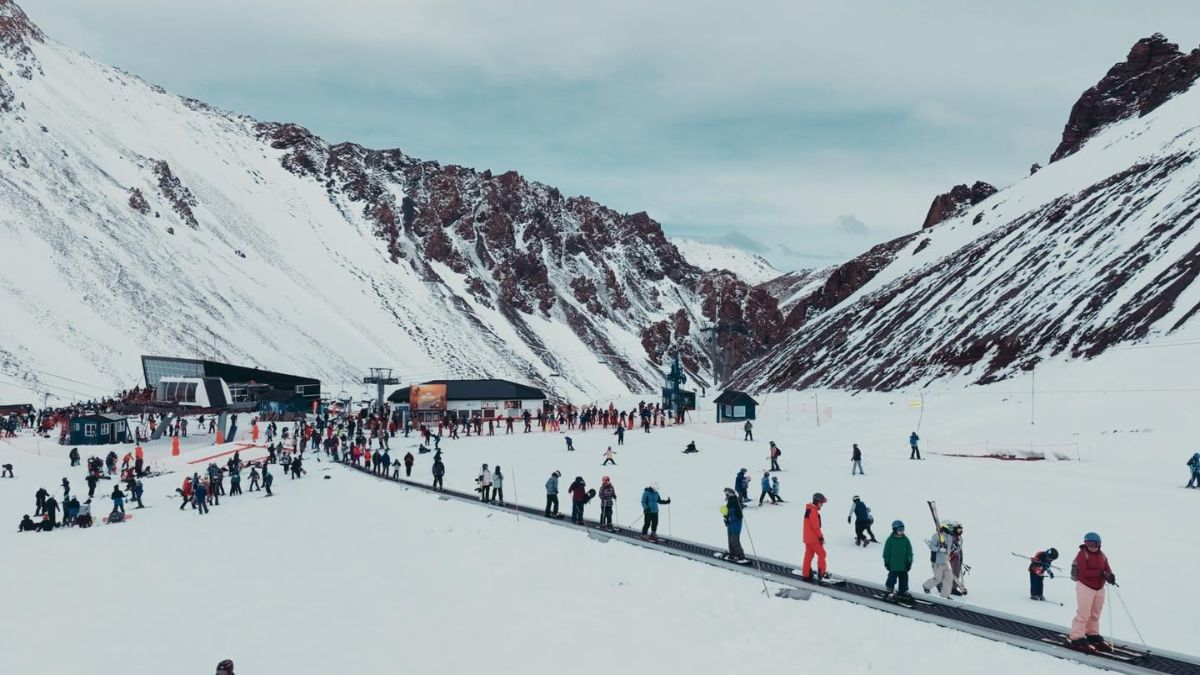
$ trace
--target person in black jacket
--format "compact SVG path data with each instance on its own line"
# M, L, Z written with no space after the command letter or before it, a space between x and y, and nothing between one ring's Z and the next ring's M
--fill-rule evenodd
M857 495L852 498L852 507L850 513L847 518L847 523L851 523L851 518L853 515L855 531L855 545L865 547L870 543L878 543L871 529L873 518L871 511L863 501ZM867 535L871 538L868 540Z
M45 510L46 501L50 494L43 488L39 488L35 495L35 503L36 505L35 516L41 515Z
M1030 595L1032 600L1044 601L1044 577L1055 578L1052 570L1053 562L1059 557L1056 549L1052 547L1043 551L1039 551L1033 555L1028 569L1030 577Z
M46 498L44 505L44 513L49 517L50 527L58 527L57 516L59 507L58 502L51 496Z
M27 514L25 514L19 525L18 532L23 532L36 531L38 528L37 524L32 521L31 517Z

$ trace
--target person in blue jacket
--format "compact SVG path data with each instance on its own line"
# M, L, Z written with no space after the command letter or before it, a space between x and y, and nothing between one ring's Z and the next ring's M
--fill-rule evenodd
M194 485L194 503L199 514L204 514L208 513L207 497L209 488L207 481L196 481Z
M769 471L764 471L760 484L761 492L759 502L760 507L768 496L773 504L778 502L778 498L771 486L771 477Z
M144 493L144 487L142 482L139 478L134 485L132 493L134 501L136 501L138 510L144 508L144 505L142 501L142 497Z
M1189 488L1200 488L1200 452L1196 452L1187 463L1191 471L1190 479L1186 487Z
M910 455L910 459L920 460L921 458L919 447L919 437L915 431L910 434L909 441L911 450Z
M745 560L744 551L740 543L740 535L743 523L743 514L742 505L735 491L729 488L725 488L725 494L726 502L723 511L724 521L727 527L728 543L728 556L730 560L737 561Z
M734 489L743 503L747 503L751 501L748 496L748 489L750 481L748 474L747 468L741 468L735 477Z
M643 512L643 519L642 536L657 540L656 533L659 520L659 504L670 504L670 498L664 499L659 495L657 483L652 483L644 489L641 501Z

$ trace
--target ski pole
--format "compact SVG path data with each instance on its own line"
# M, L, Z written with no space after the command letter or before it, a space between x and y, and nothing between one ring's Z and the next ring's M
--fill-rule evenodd
M761 566L755 545L748 524L748 519L745 518L744 510L742 510L743 524L746 530L747 536L751 546L754 557L754 563L760 574L760 579L763 585L764 593L769 600L771 596L766 583L766 578Z
M1149 649L1128 608L1119 590L1119 586L1113 583L1113 586L1116 590L1116 594L1140 641L1143 646L1143 648L1149 651ZM1111 622L1111 612L1110 614L1110 624Z
M520 518L519 499L515 476L515 471L512 471L511 474L513 482L513 507L517 522L519 523Z
M668 502L667 506L668 520L668 535L669 537L673 536L671 530L671 506Z

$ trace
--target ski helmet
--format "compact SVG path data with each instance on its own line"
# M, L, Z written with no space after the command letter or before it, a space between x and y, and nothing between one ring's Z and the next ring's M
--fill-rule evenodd
M1087 532L1084 537L1084 542L1094 542L1098 544L1102 542L1100 535L1094 532Z
M659 484L653 481L649 484L649 488L655 491L659 490Z
M852 501L854 502L858 502L860 501L860 497L857 495L856 495L852 497Z
M826 497L821 493L818 492L813 495L812 501L814 504L827 502Z
M903 521L899 520L895 520L892 524L892 530L894 531L899 530L903 530L905 527Z
M1045 551L1046 556L1051 560L1056 560L1058 557L1058 552L1055 548L1051 547Z

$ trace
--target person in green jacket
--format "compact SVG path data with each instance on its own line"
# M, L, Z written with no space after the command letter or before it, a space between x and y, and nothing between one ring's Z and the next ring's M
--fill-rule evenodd
M911 598L909 591L908 575L913 563L913 551L911 543L904 534L905 525L902 521L897 520L892 522L892 534L887 539L882 552L884 563L888 573L885 585L890 596L901 598ZM893 592L898 580L899 588L898 594Z

